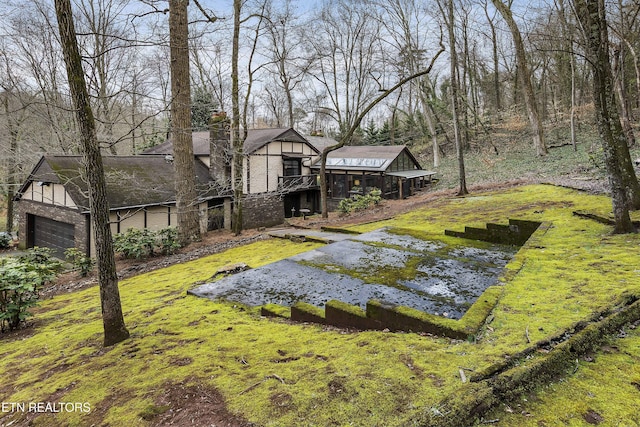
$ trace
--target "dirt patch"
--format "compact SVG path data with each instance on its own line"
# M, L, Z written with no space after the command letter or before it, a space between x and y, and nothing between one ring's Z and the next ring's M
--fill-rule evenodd
M381 204L366 210L345 215L338 212L330 212L326 219L315 216L305 219L296 217L287 220L289 225L301 228L319 228L323 226L343 226L360 224L390 219L397 215L409 212L436 200L456 196L457 190L451 189L444 189L440 190L421 192L406 199L396 200L384 200ZM576 189L594 194L601 194L607 192L607 187L605 181L595 180L582 180L565 177L544 179L524 178L506 182L482 184L467 187L471 194L480 192L502 190L523 185L538 184L551 184L563 187Z
M162 395L156 400L156 405L144 414L153 426L207 426L232 427L250 427L256 425L228 412L224 400L218 391L214 388L189 379L181 382L165 384Z
M603 421L604 423L604 418L598 413L592 410L590 410L586 413L585 413L583 417L586 422L593 425L597 425L602 423Z

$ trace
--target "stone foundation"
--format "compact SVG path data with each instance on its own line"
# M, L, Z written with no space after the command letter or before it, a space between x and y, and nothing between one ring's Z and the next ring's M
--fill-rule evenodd
M252 195L243 199L243 229L249 229L263 227L268 227L278 225L284 223L284 201L279 193L265 193L258 195Z

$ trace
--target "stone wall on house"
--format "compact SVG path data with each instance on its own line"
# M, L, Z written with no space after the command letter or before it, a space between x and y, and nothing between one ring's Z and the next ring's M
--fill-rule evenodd
M247 229L263 227L268 227L284 223L284 201L281 194L277 193L265 193L243 198L243 228Z
M57 206L23 199L16 202L19 219L19 247L24 250L27 245L27 219L29 214L33 215L53 219L53 220L74 225L74 235L75 247L84 252L88 252L89 238L89 216L81 213L76 209L67 207Z

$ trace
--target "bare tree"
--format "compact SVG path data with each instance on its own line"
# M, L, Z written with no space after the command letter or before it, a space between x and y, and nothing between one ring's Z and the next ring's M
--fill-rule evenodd
M328 154L343 146L349 142L360 125L362 121L377 105L394 92L409 82L427 74L431 71L435 62L442 52L445 50L441 45L441 49L432 57L432 60L428 67L416 73L402 79L392 87L386 90L367 105L363 109L343 135L338 143L324 148L321 154L320 181L321 204L322 210L322 218L328 218L327 188L326 175L326 163Z
M10 102L12 97L10 91L4 89L4 93L0 94L2 98L2 104L7 123L7 127L9 135L9 145L6 156L3 156L6 161L6 207L7 211L6 218L5 231L9 232L13 232L14 222L14 206L13 199L15 194L17 182L16 169L19 133L19 125L14 117L10 108Z
M239 235L243 228L242 200L243 196L243 147L247 132L246 128L243 130L244 134L241 138L240 121L240 102L239 69L240 31L242 7L242 0L233 0L233 7L232 76L232 121L231 125L232 157L232 168L231 172L233 196L232 215L232 230L234 234Z
M338 134L341 136L347 133L363 110L374 98L380 88L380 82L371 76L381 76L378 58L379 50L378 37L380 25L368 2L362 0L354 1L340 0L334 3L326 4L313 24L313 30L309 31L307 40L315 56L314 67L311 74L322 88L329 103L322 107L326 113L332 116L338 126Z
M15 69L30 82L24 89L38 95L39 101L31 105L30 114L38 119L33 121L32 132L24 136L26 143L32 147L33 156L27 163L34 163L41 154L46 151L66 154L77 153L77 128L73 115L69 113L70 107L67 99L64 95L64 69L61 53L58 45L55 24L55 12L49 3L38 0L22 4L20 8L16 8L16 13L5 20L9 25L7 30L12 48Z
M396 66L400 75L408 75L416 73L425 66L427 47L437 41L428 39L427 35L420 32L428 25L426 10L415 0L391 0L393 1L380 2L379 6L386 12L386 17L380 17L385 29L390 35L399 53L399 60ZM409 91L409 102L408 115L413 113L411 96L414 92L417 97L417 103L421 108L421 113L419 117L423 117L426 122L432 145L434 167L440 167L440 145L438 141L438 131L435 126L438 118L432 107L432 83L426 75L411 81Z
M456 46L454 4L454 0L447 0L445 4L438 3L447 28L448 34L450 57L450 78L452 118L453 125L459 176L459 184L458 195L465 195L469 193L466 186L466 176L464 160L464 151L460 133L459 114L460 107L459 92L459 77L458 60Z
M253 83L255 74L263 65L253 68L254 58L256 54L258 39L261 32L266 3L257 6L261 9L254 13L250 13L246 18L242 18L243 0L234 0L232 63L232 121L231 125L232 155L231 185L233 192L232 221L232 231L237 235L242 232L243 226L244 170L244 143L247 137L248 127L247 121ZM240 98L239 65L241 25L253 18L257 18L258 22L255 27L249 50L249 56L247 62L247 76L246 89L243 99L243 106L241 112Z
M484 0L482 2L485 15L491 31L490 38L491 37L493 73L493 87L496 111L502 110L499 65L498 44L497 29L494 22L495 14L489 14L488 1Z
M524 45L520 31L516 23L510 8L510 3L506 4L501 0L492 0L492 2L507 24L510 30L513 40L519 72L523 75L521 79L524 90L524 95L529 117L530 124L533 132L533 144L539 157L547 154L547 149L544 137L543 128L538 109L535 93L533 87Z
M129 334L124 322L120 299L111 231L109 221L109 207L107 197L104 170L97 137L94 119L85 81L81 58L78 48L70 0L55 0L56 14L69 85L81 134L81 149L83 156L84 172L88 183L90 211L93 227L102 310L104 333L104 345L109 346L127 339Z
M23 135L27 129L32 110L31 106L35 100L34 96L25 91L20 77L14 74L16 69L7 46L0 47L0 87L2 91L0 95L2 107L0 118L3 118L7 133L8 146L1 146L0 157L5 162L5 178L3 187L5 187L7 214L5 230L11 233L14 229L14 208L13 199L18 186L26 173L20 169L24 159L21 158L20 147Z
M291 0L285 0L281 11L277 13L271 9L266 13L270 16L266 24L267 43L265 43L269 63L267 68L278 84L277 88L282 90L285 100L286 122L277 114L277 121L287 123L287 127L294 127L295 123L294 92L302 82L311 64L309 58L304 57L300 48L300 32L304 31L297 24ZM274 100L273 94L268 99Z
M640 56L638 52L640 25L640 3L620 0L616 3L618 21L609 23L611 30L619 40L619 45L618 49L623 58L630 54L635 84L635 99L633 103L625 96L627 102L640 108ZM628 78L629 82L633 79Z

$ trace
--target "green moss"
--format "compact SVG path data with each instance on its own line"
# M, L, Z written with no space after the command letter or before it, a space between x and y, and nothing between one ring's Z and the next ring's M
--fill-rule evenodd
M163 405L159 406L155 405L149 405L143 409L138 415L143 420L147 421L151 421L155 416L162 414L168 411L171 408L167 405Z
M497 303L503 291L503 286L491 286L485 290L458 322L457 329L466 331L470 334L475 334L485 321Z
M371 331L349 333L321 326L268 321L229 303L214 302L185 295L186 290L207 279L220 267L240 261L255 267L320 246L309 242L264 241L124 280L119 284L130 340L102 350L99 292L96 287L51 298L34 311L33 329L19 336L4 335L0 340L0 372L4 373L1 388L4 401L85 401L91 404L92 414L70 413L41 418L35 425L151 425L137 416L150 405L157 405L166 384L189 380L219 390L231 411L259 425L410 425L443 408L439 406L448 395L450 403L472 408L489 398L484 389L462 383L459 372L463 367L468 377L505 360L538 342L562 334L579 322L616 305L623 295L640 294L640 278L637 261L639 235L611 235L611 227L572 215L572 210L611 210L610 199L546 185L534 185L458 198L433 200L427 207L381 222L351 228L359 232L389 226L420 235L442 235L444 229L505 222L508 217L550 222L552 226L533 245L526 245L512 261L491 320L475 343L414 334ZM638 329L627 329L626 338L617 339L592 356L594 362L581 359L572 365L566 380L537 388L535 396L512 403L512 412L502 410L486 419L499 418L498 426L584 425L584 414L590 409L602 415L608 425L632 425L637 422L640 340ZM21 415L0 414L1 423L7 424Z
M320 318L324 318L325 313L323 308L315 306L311 304L306 303L302 301L299 301L295 303L294 307L311 315Z
M363 318L367 318L366 313L363 309L358 306L350 304L337 300L331 300L326 303L326 307L331 307L342 312L347 313L351 315Z
M415 279L418 273L418 268L423 261L423 256L417 256L413 257L409 257L403 266L397 266L381 265L370 259L369 262L355 268L350 268L334 263L329 263L319 264L313 261L299 261L300 264L322 269L328 272L347 275L351 277L359 279L368 284L380 284L405 290L409 289L400 282Z
M290 307L288 307L276 304L270 304L265 305L261 307L261 314L265 316L277 317L288 318L290 317L291 311Z

